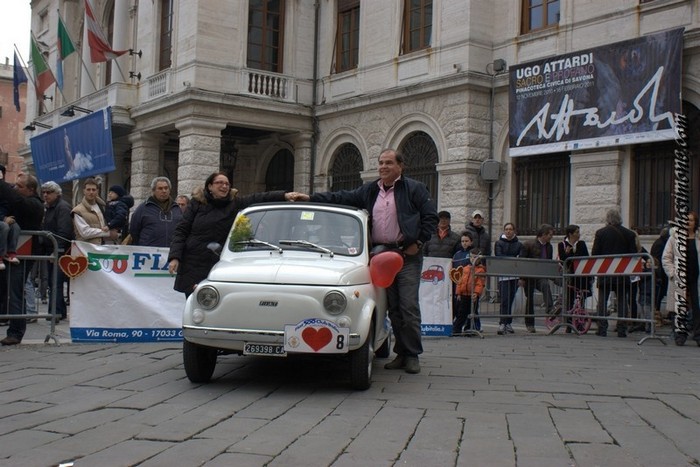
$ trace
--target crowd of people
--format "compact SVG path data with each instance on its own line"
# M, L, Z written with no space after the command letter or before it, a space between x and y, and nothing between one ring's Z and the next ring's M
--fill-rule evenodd
M499 307L498 335L514 334L512 312L518 289L522 288L525 299L525 326L528 333L535 333L535 291L540 291L543 308L548 316L557 313L562 309L571 310L577 297L584 299L597 292L597 315L606 318L613 309L617 314L615 331L618 337L627 337L628 332L640 331L650 333L651 320L663 321L662 303L668 289L666 308L667 315L674 323L674 340L677 345L684 345L689 335L700 345L700 318L698 291L700 236L697 236L697 214L690 212L689 217L688 241L686 247L688 258L688 316L677 317L674 312L673 285L675 257L680 253L667 228L663 229L649 252L641 246L638 233L623 226L619 210L611 209L606 213L605 226L596 231L592 250L581 237L580 226L572 224L564 228L564 238L554 246L552 242L555 230L552 225L542 223L533 239L522 242L518 239L515 224L507 221L498 239L494 242L493 255L497 257L526 258L560 262L568 267L566 281L542 277L523 277L500 275L496 278L497 290L491 297L498 297ZM461 271L459 275L449 274L453 278L452 335L467 335L470 329L480 330L479 301L488 294L485 268L482 261L473 260L491 255L489 234L483 226L483 211L476 209L460 234L453 232L449 223L452 214L444 210L439 213L440 221L430 240L424 245L424 255L436 257L452 257L451 269ZM643 274L639 276L600 276L596 282L593 276L574 276L572 257L648 254L642 257ZM564 305L555 304L552 289L554 285L569 288ZM608 319L597 319L596 336L607 337ZM572 326L566 326L566 333L572 332ZM566 323L571 324L571 317L566 317ZM653 294L656 301L650 302Z
M73 240L99 244L114 244L121 243L145 246L169 247L175 230L189 204L175 201L171 194L172 183L165 177L156 177L151 184L152 195L132 212L134 198L120 185L109 186L105 201L99 196L100 182L94 178L86 178L82 184L82 199L74 206L64 199L61 185L49 180L41 185L33 175L19 173L13 185L4 181L5 167L0 165L0 254L0 297L9 297L0 301L0 315L37 314L35 295L40 295L42 303L55 304L55 312L47 320L61 321L68 318L67 287L69 283L64 272L52 261L19 260L17 256L19 231L42 231L50 233L56 243L56 251L48 237L34 235L31 244L31 256L55 254L59 257L69 252ZM27 322L35 322L36 318L10 318L0 320L0 324L8 326L6 337L0 341L3 346L20 344L25 334ZM177 197L189 201L188 196ZM55 286L51 279L56 274Z
M224 172L213 172L191 196L173 196L171 181L166 177L155 177L151 184L151 195L134 210L134 199L122 186L114 185L109 188L106 200L100 199L100 182L92 177L83 181L81 201L74 206L63 199L60 185L50 181L40 186L34 176L20 173L14 186L6 183L4 166L0 168L0 294L10 299L0 301L0 314L17 314L23 307L23 290L32 268L31 260L20 261L16 254L18 231L45 230L55 237L59 257L67 252L73 239L96 244L115 243L169 248L168 269L175 277L174 289L189 296L207 275L218 259L207 251L209 243L224 243L237 213L251 204L273 201L303 201L342 204L365 209L371 214L371 240L377 251L389 249L401 252L405 262L387 291L389 315L395 340L396 358L384 367L414 374L420 372L419 356L422 352L419 289L424 256L451 258L453 269L461 271L453 285L453 334L461 335L472 327L480 331L479 304L488 289L484 258L492 255L491 235L484 226L484 212L476 208L460 233L452 231L450 212L437 210L425 185L403 175L404 157L394 149L384 149L378 157L378 179L351 190L311 194L277 191L239 196ZM666 284L676 276L674 256L679 254L679 247L665 230L651 249L653 260L644 267L656 269L657 284L624 276L598 278L598 316L607 316L607 306L614 292L618 317L616 331L619 337L627 337L626 317L649 319L651 307L660 308ZM549 224L541 225L534 239L520 242L514 223L508 221L492 247L495 257L538 259L548 261L563 261L576 256L590 256L578 225L567 225L564 239L555 247L551 244L555 229ZM498 276L499 318L497 335L514 334L512 311L518 289L522 287L526 298L525 324L528 332L536 333L534 315L534 291L540 291L546 313L555 313L551 279L505 276ZM687 238L690 312L675 316L675 343L682 346L690 334L700 346L700 312L698 308L698 256L697 215L692 213ZM607 213L605 226L596 231L591 255L621 255L645 252L639 245L638 234L622 226L619 211L612 209ZM55 290L49 290L57 321L68 317L65 294L66 275L58 268ZM9 325L6 337L0 341L3 346L20 344L26 330L27 318L3 319ZM568 276L568 286L587 295L593 293L591 278ZM55 254L46 242L32 242L32 255ZM607 336L608 319L599 319L596 335ZM651 287L656 287L656 303L650 303ZM567 310L573 306L573 294L568 294ZM52 277L54 264L48 263L47 277ZM640 299L630 293L635 290Z

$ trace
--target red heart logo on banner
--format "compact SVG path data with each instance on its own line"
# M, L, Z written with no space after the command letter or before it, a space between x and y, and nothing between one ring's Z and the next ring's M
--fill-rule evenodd
M331 341L332 337L332 332L327 328L323 327L318 330L314 328L307 328L302 331L302 337L305 343L315 351L317 352L324 347Z
M458 266L460 267L450 269L449 274L451 280L456 284L458 284L463 275L464 271L463 270L463 266Z
M59 257L59 266L67 277L74 278L79 276L86 271L88 266L88 262L87 257L83 256L74 257L66 255Z

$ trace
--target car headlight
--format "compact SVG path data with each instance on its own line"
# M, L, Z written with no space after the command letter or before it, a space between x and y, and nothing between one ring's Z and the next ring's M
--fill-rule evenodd
M196 298L198 304L203 308L208 310L212 309L218 305L219 301L219 293L214 287L210 286L203 286L197 291Z
M323 301L324 308L332 315L337 315L344 312L348 303L344 294L338 291L331 291L326 294Z

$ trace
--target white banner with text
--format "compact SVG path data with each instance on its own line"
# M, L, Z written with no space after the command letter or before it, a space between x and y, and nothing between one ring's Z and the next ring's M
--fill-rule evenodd
M173 291L174 277L169 274L167 266L168 248L113 245L96 245L75 241L71 250L72 258L63 257L62 264L70 273L70 320L71 338L73 342L157 342L182 340L182 317L185 301L184 294Z

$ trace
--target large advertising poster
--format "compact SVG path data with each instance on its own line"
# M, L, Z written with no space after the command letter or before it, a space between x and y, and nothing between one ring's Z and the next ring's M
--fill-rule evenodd
M41 182L53 181L59 184L72 180L110 172L115 169L112 143L111 126L111 108L107 107L40 134L30 139L31 152L37 176Z
M509 79L509 155L514 156L529 155L676 139L674 113L681 113L681 73L683 28L604 46L511 67Z

